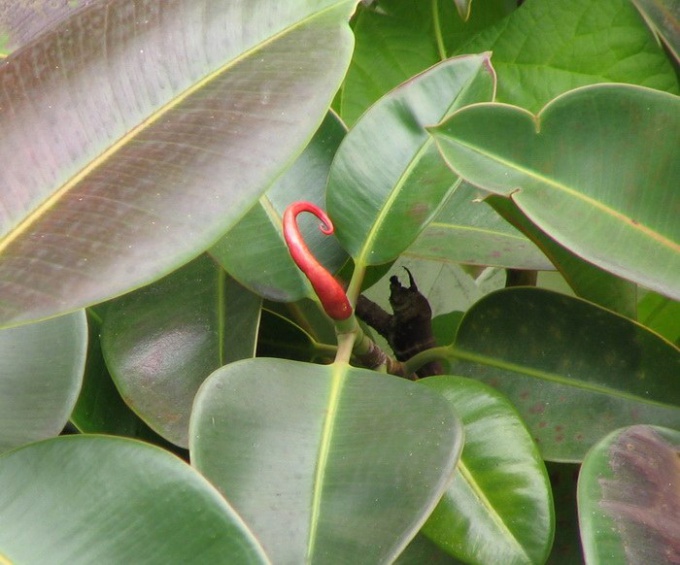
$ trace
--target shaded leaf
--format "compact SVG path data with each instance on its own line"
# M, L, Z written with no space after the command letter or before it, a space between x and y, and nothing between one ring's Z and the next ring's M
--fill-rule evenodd
M11 324L54 315L109 298L155 280L197 256L238 220L299 152L317 128L349 63L353 41L346 22L357 0L279 3L272 17L260 17L272 7L267 0L207 0L167 3L112 0L96 3L68 18L7 58L0 68L0 131L0 183L4 196L0 227L0 323Z
M296 200L309 201L323 208L328 174L332 159L338 146L345 134L345 127L333 113L329 113L311 141L297 160L275 184L268 190L242 219L209 251L231 275L254 292L271 300L291 302L307 297L317 298L310 284L290 256L282 234L282 216L287 206ZM298 220L301 232L313 255L333 273L346 261L347 257L334 238L326 236L320 231L318 219L302 214Z
M567 563L571 565L581 565L585 563L583 556L579 526L576 499L577 487L580 465L569 463L546 462L546 467L549 473L555 508L555 537L551 553L545 564L550 565L563 565Z
M153 284L123 297L110 305L102 329L102 349L113 379L126 402L149 426L166 439L187 448L189 418L195 394L202 382L217 368L231 361L254 356L260 300L232 280L208 256L204 255L183 268Z
M425 127L440 121L465 104L493 99L494 77L488 53L444 61L389 93L374 105L350 131L339 148L330 171L327 193L327 210L335 225L338 239L360 267L388 262L396 258L414 239L433 217L458 181L441 159Z
M662 40L674 57L676 62L680 63L680 4L673 0L631 0L643 17L652 31Z
M552 0L526 0L519 9L465 44L457 53L476 53L489 50L493 52L493 63L499 79L496 101L515 104L532 111L537 111L552 98L577 87L604 82L630 83L675 93L679 93L678 81L672 66L644 24L629 0L600 0L595 4L590 0L571 0L567 2L556 2Z
M389 562L397 556L419 529L446 487L462 445L461 426L448 404L440 396L413 382L339 364L324 366L273 359L255 359L231 364L213 373L198 393L191 422L191 457L194 464L222 492L255 533L274 563L330 562Z
M672 300L653 292L649 292L643 296L638 305L638 314L640 323L657 332L676 345L680 347L680 310L680 302Z
M423 258L444 262L523 269L552 270L553 266L541 251L526 237L480 199L479 190L464 181L450 197L438 214L405 252L407 256Z
M159 445L170 445L149 428L123 401L110 376L103 357L100 340L101 319L90 309L87 316L89 334L87 358L83 380L78 399L69 419L80 432L119 435L146 440Z
M680 467L678 463L680 450L680 431L648 426L633 426L610 434L595 446L585 458L578 484L579 515L585 556L589 564L623 562L631 564L670 563L680 562Z
M637 285L620 278L585 261L558 243L547 234L536 227L519 209L510 198L491 195L486 200L497 212L534 242L552 262L577 295L633 319L637 318Z
M680 350L640 325L582 300L535 288L512 288L487 295L468 311L461 322L451 353L453 373L478 378L503 391L518 409L547 460L580 461L588 449L604 435L619 427L637 423L650 423L671 427L680 426L680 389L677 385L677 376L680 372Z
M462 109L442 125L431 130L448 162L456 172L471 182L491 192L510 197L530 220L559 243L580 257L623 278L639 283L671 297L680 297L677 274L680 270L680 223L676 220L680 202L680 164L676 150L680 145L680 97L642 88L623 85L597 85L572 91L552 101L536 116L518 108L496 104L481 104Z
M63 429L76 402L81 386L86 359L88 331L85 312L80 311L43 322L31 324L21 327L0 330L0 452L34 441L55 436Z
M0 558L5 557L12 563L147 563L152 564L183 563L268 563L261 548L234 511L208 482L189 466L163 450L138 442L120 438L89 436L73 436L57 438L28 446L0 456Z
M423 528L425 534L464 562L484 564L491 563L515 564L526 563L544 563L551 547L555 528L552 496L548 476L539 452L516 410L505 397L493 389L476 381L447 376L426 378L421 383L443 395L452 405L463 420L465 443L453 481Z

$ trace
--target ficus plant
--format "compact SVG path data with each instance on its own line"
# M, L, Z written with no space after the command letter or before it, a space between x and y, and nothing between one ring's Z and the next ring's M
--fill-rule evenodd
M0 3L0 563L666 563L680 560L680 109L678 12L674 0L431 0L221 0L36 2Z

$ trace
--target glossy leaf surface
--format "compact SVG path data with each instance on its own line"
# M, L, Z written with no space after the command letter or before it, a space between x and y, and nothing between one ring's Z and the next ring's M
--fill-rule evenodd
M433 217L459 180L446 167L425 127L437 123L465 104L492 100L495 83L488 53L444 61L389 93L368 110L343 140L331 167L327 193L327 211L335 224L337 236L343 246L359 265L375 265L395 259L414 239Z
M207 481L181 460L157 448L136 441L100 436L70 436L29 445L0 457L0 561L12 563L143 563L156 564L179 563L269 563L260 547L233 510Z
M553 266L541 251L525 236L502 218L482 200L483 193L464 181L454 192L437 215L406 251L406 256L423 258L450 263L461 263L475 265L538 270L552 270Z
M203 256L160 281L121 298L110 305L102 330L102 349L113 378L124 399L147 424L165 438L180 446L187 447L189 418L194 397L201 383L217 368L229 362L254 356L260 301L227 276L207 255Z
M87 313L88 330L89 334L86 365L82 384L77 401L70 415L69 421L82 433L119 435L134 438L144 439L154 443L163 442L123 401L112 380L102 355L100 338L101 326L101 317L90 309Z
M555 527L553 504L548 476L539 452L516 410L505 397L493 389L477 381L447 376L423 379L422 384L442 394L452 405L463 421L465 442L453 481L423 528L425 534L464 562L484 564L490 563L517 564L544 563L550 551Z
M514 288L487 295L468 311L460 324L452 353L459 361L452 364L452 373L481 379L504 392L518 409L547 460L580 461L590 447L615 428L638 423L648 423L673 427L680 425L680 389L677 385L677 377L680 372L680 350L640 325L587 302L541 289Z
M230 364L212 374L198 393L191 422L191 457L195 466L219 488L256 535L274 563L391 562L416 533L448 484L462 445L461 426L449 405L437 394L406 380L340 365L325 366L264 358Z
M345 128L335 114L329 113L311 141L297 160L275 184L259 200L239 222L209 251L230 274L254 292L268 299L289 302L296 301L305 297L316 298L311 285L291 258L283 238L282 217L287 206L295 201L309 201L324 209L326 183L331 162L337 148L345 134ZM317 218L304 214L297 219L305 241L316 258L333 273L347 260L346 253L342 250L335 239L322 233Z
M169 3L110 0L90 5L15 52L0 66L0 131L0 186L4 197L0 225L0 324L13 324L54 315L115 296L165 275L205 250L245 212L301 150L320 123L349 62L353 41L346 23L356 0L292 1L273 5L265 0L205 0Z
M463 46L457 53L493 52L493 63L499 78L496 101L518 105L531 111L537 111L554 97L577 87L604 82L630 83L675 93L679 92L678 79L667 57L645 25L630 0L598 0L596 4L589 0L572 0L565 2L550 0L527 0L513 14L485 30Z
M680 163L676 150L680 145L680 97L643 88L621 85L598 85L575 90L554 100L535 116L519 108L496 104L483 104L463 109L442 125L432 130L445 157L454 170L469 181L491 192L510 197L533 223L575 254L610 272L674 298L680 297L677 274L680 270L680 223L676 218L680 202Z
M76 402L82 382L87 352L88 330L84 311L80 311L47 321L14 328L0 330L0 452L23 444L57 435L63 429Z
M625 563L636 564L659 563L673 563L680 559L680 482L680 466L677 461L680 448L680 431L650 426L634 426L613 432L595 446L584 461L578 484L579 517L585 557L589 564Z

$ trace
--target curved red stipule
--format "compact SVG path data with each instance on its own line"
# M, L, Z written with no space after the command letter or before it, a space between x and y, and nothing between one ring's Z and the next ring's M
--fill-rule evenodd
M291 204L286 208L283 217L283 234L290 253L294 261L307 277L319 298L326 313L334 320L345 320L351 316L352 310L349 300L343 288L333 276L315 258L304 241L297 225L297 216L302 212L309 212L316 216L322 223L319 228L326 235L332 234L334 230L331 220L324 211L310 202L299 201Z

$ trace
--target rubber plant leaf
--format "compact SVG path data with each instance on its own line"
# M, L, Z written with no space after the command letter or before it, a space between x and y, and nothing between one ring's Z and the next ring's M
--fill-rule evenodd
M0 67L0 194L0 324L8 325L48 317L117 296L161 277L197 256L238 220L300 152L321 122L349 63L353 40L347 24L356 0L293 1L273 4L265 0L200 0L193 2L137 2L130 0L107 0L79 10L7 57Z

